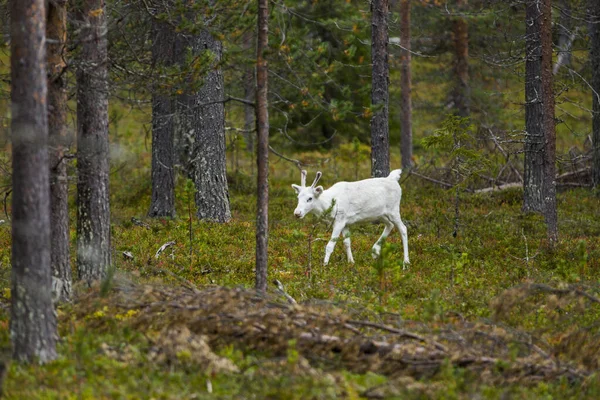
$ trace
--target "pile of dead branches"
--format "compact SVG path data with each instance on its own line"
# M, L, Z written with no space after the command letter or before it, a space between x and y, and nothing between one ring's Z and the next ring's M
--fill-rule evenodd
M315 367L336 369L342 368L361 373L371 371L394 377L407 376L418 378L433 376L446 365L464 368L479 375L489 382L507 381L525 383L554 380L563 377L572 382L580 381L590 374L584 369L571 367L558 361L546 351L535 345L529 336L491 323L472 323L457 319L450 323L421 324L403 321L397 316L385 319L358 319L357 314L364 317L364 313L355 313L330 304L293 304L279 293L261 297L254 291L241 288L208 287L201 290L193 288L140 285L126 283L116 285L111 295L101 298L96 293L80 299L75 309L78 318L87 319L94 329L103 329L104 320L86 318L101 306L107 316L128 314L134 316L122 322L153 337L184 332L187 339L177 341L177 347L194 342L195 338L204 338L212 348L231 346L245 350L255 350L275 358L285 357L291 347ZM157 338L154 352L161 343Z

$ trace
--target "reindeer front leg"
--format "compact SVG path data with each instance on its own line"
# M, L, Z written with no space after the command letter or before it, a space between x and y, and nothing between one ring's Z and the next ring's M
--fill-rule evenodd
M335 247L337 240L345 226L345 222L335 221L334 223L333 230L331 238L326 247L325 252L324 265L328 264L330 257Z

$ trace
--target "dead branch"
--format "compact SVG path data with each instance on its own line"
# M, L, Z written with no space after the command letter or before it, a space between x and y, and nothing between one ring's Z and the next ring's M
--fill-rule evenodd
M190 281L185 278L182 277L169 270L154 266L149 267L154 271L168 275L174 278L184 284L184 286L188 288L194 292L196 294L198 294L202 292Z
M357 325L369 327L390 332L398 335L402 337L413 339L426 343L430 343L434 345L438 349L442 351L447 351L446 347L440 343L433 341L433 342L428 340L422 336L409 332L391 327L381 324L374 323L366 321L349 320L345 322L352 325Z
M501 185L493 186L481 189L475 190L475 193L485 193L499 191L514 188L522 188L523 183L521 182L511 182L513 183L509 183Z
M423 175L413 170L411 170L409 175L414 175L420 178L447 188L451 188L455 186L451 184L446 182L440 181L436 179Z
M158 250L155 255L155 258L158 258L163 251L167 249L167 248L176 244L176 242L175 241L171 241L162 245Z
M591 173L591 168L589 167L585 167L583 168L569 172L558 175L556 179L559 180L564 180L581 175L586 175Z
M321 164L316 164L306 163L296 159L293 159L282 154L277 151L271 146L269 144L269 150L274 154L282 159L290 162L294 164L301 170L305 167L314 166L318 166ZM326 159L325 162L327 161Z
M555 288L551 286L543 284L528 284L524 286L524 290L525 289L532 292L538 292L558 295L563 296L567 295L574 294L578 296L583 297L595 303L600 304L600 298L594 296L575 286L571 285L565 289L561 289Z
M283 285L279 280L275 279L274 282L280 294L281 294L287 299L290 304L297 304L297 301L285 291L285 289Z

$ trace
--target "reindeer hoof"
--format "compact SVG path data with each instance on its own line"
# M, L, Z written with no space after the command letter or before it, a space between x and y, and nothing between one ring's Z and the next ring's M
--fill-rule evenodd
M375 259L375 260L379 258L380 254L380 253L379 249L373 248L371 254L373 259Z

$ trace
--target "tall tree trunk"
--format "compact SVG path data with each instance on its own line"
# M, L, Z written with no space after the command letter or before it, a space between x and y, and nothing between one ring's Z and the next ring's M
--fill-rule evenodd
M67 90L66 67L67 11L67 0L56 0L47 3L47 28L48 102L49 163L50 172L51 238L51 261L54 297L60 302L70 301L72 286L72 278L69 249L70 236L69 232L68 187L67 165L65 157L65 149L69 141L67 119Z
M77 191L77 261L78 277L89 285L93 282L105 277L111 263L110 242L109 173L108 108L107 49L105 0L84 0L80 14L82 24L80 36L81 49L77 79L77 115L78 131L77 142L78 146L77 170L78 174Z
M596 0L588 0L588 13L590 20L589 28L590 36L590 57L592 69L592 79L591 83L592 87L593 107L592 136L592 144L593 148L592 155L592 177L594 187L600 187L600 2Z
M196 189L196 197L197 215L199 219L220 222L228 222L231 218L226 170L226 161L224 95L224 83L221 69L213 65L204 79L204 84L192 98L190 105L192 111L192 124L195 135L195 142L193 154L193 170ZM220 62L222 55L222 44L204 29L194 41L194 55L206 50L210 50L215 57L215 64ZM205 103L213 103L208 105L201 105Z
M412 107L411 54L411 32L410 23L411 19L410 14L411 9L410 4L410 0L400 0L400 15L401 19L400 26L400 41L401 51L400 55L401 73L401 146L402 168L407 169L413 166L412 158L413 147L412 142Z
M468 25L467 20L463 17L457 17L454 21L453 26L453 30L455 57L455 61L454 70L456 82L453 92L453 102L458 115L462 117L468 117L470 114L470 93L469 74L468 59L469 55L468 34ZM467 4L467 0L457 0L457 4L459 11L463 11Z
M175 180L173 153L173 114L170 95L158 87L154 87L152 95L152 195L148 217L176 217L174 200ZM173 65L173 47L175 34L172 27L166 23L153 20L152 63L160 71L162 67Z
M49 173L47 144L48 136L46 99L47 85L45 50L45 5L43 0L11 0L10 5L11 27L11 87L12 119L11 124L13 184L12 201L12 251L11 316L10 327L14 358L18 360L47 362L56 358L57 324L51 297L51 278Z
M254 144L255 132L253 131L255 126L255 108L248 104L244 104L244 133L246 141L246 151L253 156L254 150ZM244 75L243 79L244 89L244 98L248 101L253 101L255 98L255 65L248 65L244 67ZM254 43L252 31L248 31L243 38L243 42L244 50L250 51Z
M371 0L372 26L372 106L374 110L371 122L371 147L372 177L385 177L390 173L389 149L389 123L388 119L389 99L388 34L388 19L389 5L388 0Z
M552 9L551 0L541 0L542 14L541 26L542 66L543 126L545 149L543 187L544 209L544 216L547 227L547 233L548 239L552 242L558 241L558 223L556 197L556 142L555 119L555 105L553 87L553 68L552 61L553 57L552 48Z
M194 175L192 162L193 160L193 152L195 145L195 131L192 123L193 119L194 107L195 100L192 92L185 92L175 97L171 97L171 110L173 114L173 162L179 172L188 178L193 179ZM184 32L177 32L173 38L172 55L174 62L178 64L181 69L185 71L188 66L186 66L186 60L189 49L194 47L193 40L193 36ZM194 86L194 82L190 82L189 87ZM178 24L181 22L176 20L172 22Z
M258 0L258 23L257 46L257 68L256 113L257 139L257 214L256 237L256 281L255 286L257 290L264 293L267 287L268 249L268 208L269 196L268 173L269 135L268 94L268 63L264 56L268 48L268 0Z
M542 21L541 0L526 0L526 51L525 74L525 131L524 160L524 192L523 211L528 212L543 212L543 178L545 154L545 149L543 125L542 64L541 21Z

